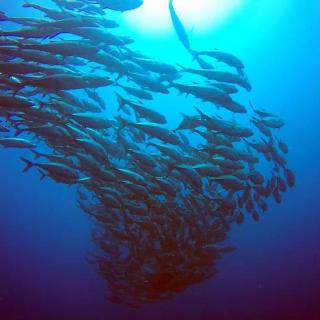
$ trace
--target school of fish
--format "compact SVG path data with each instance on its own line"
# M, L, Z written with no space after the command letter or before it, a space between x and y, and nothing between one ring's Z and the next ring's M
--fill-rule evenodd
M216 263L223 253L235 249L224 242L233 223L241 224L248 215L257 221L268 208L269 197L281 204L283 193L295 185L295 178L286 161L288 146L277 136L284 123L278 116L266 110L236 100L237 94L248 94L252 87L245 74L243 63L232 54L218 50L200 51L192 49L186 32L173 7L173 0L168 3L173 25L179 38L194 60L191 66L174 65L159 61L132 49L134 38L120 34L118 22L108 17L108 12L133 10L142 5L142 0L53 0L47 8L27 1L23 5L26 11L36 10L44 15L40 18L7 16L5 12L0 11L0 20L5 27L0 30L0 147L30 149L30 157L21 157L25 165L24 172L33 168L39 172L41 179L48 177L58 183L77 185L78 206L97 222L91 239L97 244L99 252L91 255L90 259L109 286L109 300L113 303L124 303L136 308L148 302L166 299L194 284L216 275ZM183 113L178 127L171 127L163 111L148 107L149 101L161 95L173 95L179 92L199 101L189 115ZM105 88L118 100L117 113L109 113L106 100L96 88Z

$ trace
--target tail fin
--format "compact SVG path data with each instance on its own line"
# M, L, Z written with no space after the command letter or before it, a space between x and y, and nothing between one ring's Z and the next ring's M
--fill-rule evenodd
M34 160L37 160L38 158L43 156L41 153L33 149L29 150L35 155Z
M203 119L207 119L209 117L201 111L198 107L194 106L195 109Z
M125 105L126 104L125 99L122 95L117 92L115 92L117 98L118 104L117 112L119 112Z
M26 172L35 164L33 163L29 160L22 157L19 158L25 163L25 167L22 172Z
M15 90L13 91L12 96L15 97L18 92L24 88L25 84L21 83L17 85Z
M255 111L255 108L251 100L249 100L249 104L252 110Z
M6 12L0 11L0 21L7 21L8 19L8 18L5 13Z
M120 126L116 131L119 132L124 128L131 124L131 122L130 121L125 119L120 116L117 116L115 117L118 122L119 122Z
M176 64L183 70L180 70L186 72L187 70L187 68L182 65L178 63Z
M15 133L14 136L17 137L26 129L20 129L16 127L15 129Z
M41 181L46 177L46 173L41 170L39 170L40 175L41 173L40 180Z
M43 109L48 103L49 102L45 102L39 99L40 98L35 98L34 100L38 103L38 107L39 109Z
M192 61L196 60L198 56L199 52L195 50L191 49L188 50L189 52L193 57Z
M26 1L22 4L22 8L23 7L29 8L27 7L32 7L32 4L27 1Z

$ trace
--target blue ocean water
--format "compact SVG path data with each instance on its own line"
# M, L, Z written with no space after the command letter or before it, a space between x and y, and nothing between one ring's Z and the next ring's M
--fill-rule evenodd
M290 150L288 161L296 175L297 185L286 194L281 205L271 203L270 208L258 224L248 218L242 226L233 226L228 242L236 245L237 250L222 257L218 264L218 274L213 278L190 288L169 301L159 302L134 310L122 305L113 305L106 301L106 284L97 274L95 268L87 260L88 254L96 249L89 238L94 223L76 205L75 188L57 184L49 180L40 181L36 171L21 174L23 165L18 157L25 153L8 149L0 149L1 158L0 227L0 319L49 319L164 319L250 319L254 320L275 319L320 319L319 295L320 289L320 249L319 189L320 169L319 165L320 145L319 116L320 92L318 75L320 70L320 46L318 36L320 16L320 4L314 0L302 2L295 0L273 1L262 0L258 1L246 1L242 9L217 29L197 33L196 26L190 37L194 46L198 48L222 48L240 57L246 66L246 72L253 86L250 96L253 102L279 114L286 124L280 135L288 143ZM123 20L123 32L136 39L135 47L149 55L171 62L189 63L190 57L184 50L173 32L168 37L147 36L142 33L133 33ZM178 112L184 109L182 97L171 95L157 98L151 105L165 112L173 122ZM19 1L0 3L0 10L11 14L25 16ZM110 96L110 109L113 102Z

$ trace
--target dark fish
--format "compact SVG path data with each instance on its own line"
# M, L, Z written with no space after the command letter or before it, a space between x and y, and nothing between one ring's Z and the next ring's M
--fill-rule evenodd
M252 87L251 86L247 79L246 79L242 76L238 74L225 71L219 71L212 69L203 69L187 68L183 67L183 71L186 72L196 74L205 77L210 80L220 81L223 82L227 83L236 84L244 88L248 91L250 91Z
M69 30L65 30L64 33L68 33L82 37L91 41L94 43L102 43L106 45L110 45L123 46L132 43L133 41L132 39L127 37L121 36L117 36L112 33L105 30L105 28L87 27L76 27L78 28L73 28ZM62 33L61 29L58 33Z
M8 21L12 22L25 26L31 26L36 25L41 23L41 20L39 19L30 18L16 17L11 17L7 16L4 12L0 11L0 21Z
M128 73L128 76L136 83L142 87L155 92L159 92L164 94L168 94L169 92L166 86L161 83L158 78L154 77L150 75L147 75L135 73Z
M173 66L169 64L152 59L141 58L137 57L132 57L133 61L145 69L161 74L175 74L177 73L177 69Z
M293 187L295 184L295 176L292 170L291 170L287 168L285 170L284 168L284 172L286 179L287 183L289 187Z
M105 108L106 110L106 104L105 102L98 93L92 90L86 89L85 90L88 96L89 97L93 100L99 104L100 108L104 110Z
M21 109L30 108L36 104L31 101L31 100L26 98L22 96L13 96L15 97L8 95L0 94L0 110L3 108L8 108Z
M24 78L21 83L16 87L18 87L17 91L21 90L24 86L29 86L51 90L55 91L60 90L70 90L86 88L94 88L107 86L112 84L113 82L111 79L105 76L96 76L88 75L84 76L76 75L61 74L52 75L43 77L28 78Z
M139 116L139 118L143 118L156 123L163 124L167 123L165 116L164 116L158 112L148 108L138 103L127 99L122 96L118 93L116 91L116 95L118 100L119 108L118 106L118 111L123 109L124 106L127 105L131 107Z
M45 43L40 43L26 44L22 43L18 44L19 48L23 49L32 50L38 50L54 54L58 54L64 56L90 57L95 54L99 51L99 46L94 46L89 42L74 40L69 40L67 41L57 41Z
M55 177L59 178L60 176L62 182L63 178L67 180L70 180L76 182L79 178L79 176L76 170L62 163L56 162L41 163L33 162L22 157L21 158L21 159L25 164L26 165L22 172L27 172L30 168L35 166L40 168L40 169L44 170Z
M10 147L11 148L18 148L27 149L31 149L36 147L36 145L25 139L17 138L0 138L0 145L1 145L6 148Z
M241 62L242 61L232 54L218 50L214 50L212 51L194 51L192 52L196 55L203 55L208 56L214 58L220 62L223 62L227 64L240 70L244 68L244 64Z
M175 30L178 36L180 41L183 45L189 52L190 49L190 44L188 36L184 27L183 24L175 11L174 7L173 6L173 0L169 0L169 9L172 22Z
M99 115L88 113L76 113L72 114L72 116L77 122L82 124L83 126L95 129L104 129L109 128L112 126L113 122L106 118Z
M5 133L9 132L10 130L2 125L0 125L0 132Z
M35 27L27 27L25 28L7 31L1 31L1 35L4 36L14 37L27 38L52 38L62 33L62 31L58 29L54 28L43 28L43 29Z
M26 8L33 8L42 12L49 18L53 19L54 20L58 20L67 18L71 16L71 14L66 11L51 9L35 4L34 4L27 1L25 2L24 2L22 6Z
M98 2L101 6L102 8L106 9L106 8L117 11L121 11L122 12L136 9L142 5L143 4L143 0L99 0Z
M148 92L144 90L137 88L129 86L122 85L118 84L118 86L125 90L129 94L141 99L149 100L153 100L153 96Z

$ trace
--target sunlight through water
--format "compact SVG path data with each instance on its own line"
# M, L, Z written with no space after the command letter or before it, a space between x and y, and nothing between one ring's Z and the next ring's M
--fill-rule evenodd
M182 19L187 31L191 32L194 28L199 32L217 27L227 19L237 12L246 1L247 0L226 0L222 1L218 0L174 0L173 3L175 9L180 18ZM125 15L125 19L131 28L141 33L150 34L164 35L168 33L172 30L172 26L168 6L168 0L144 0L144 4L139 9L128 12Z

